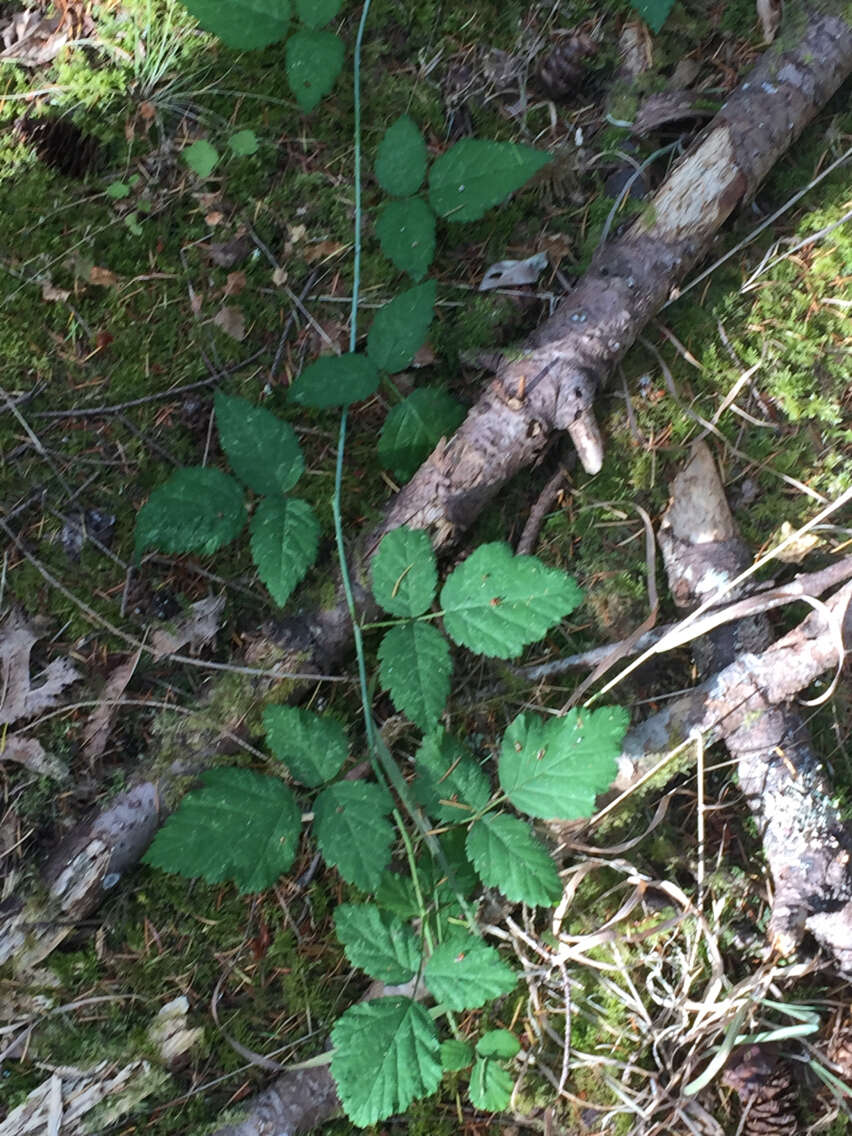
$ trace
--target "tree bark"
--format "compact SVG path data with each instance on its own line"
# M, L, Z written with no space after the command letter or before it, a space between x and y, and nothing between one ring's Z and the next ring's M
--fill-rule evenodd
M531 336L522 355L501 368L450 440L443 440L392 502L351 563L356 604L368 621L376 614L366 583L370 561L384 533L402 525L427 530L438 550L459 537L512 477L538 460L556 431L568 431L588 472L597 473L602 463L602 443L592 412L593 403L609 372L664 303L675 296L687 271L706 255L719 228L736 207L751 197L768 172L852 70L852 19L842 4L834 0L828 6L799 10L804 29L800 42L786 51L773 45L725 103L625 234L600 246L583 278L562 301L553 316ZM334 608L282 621L269 630L278 643L308 651L318 666L325 667L339 657L352 635L344 604Z
M730 754L737 759L739 782L755 818L775 888L768 935L771 944L781 955L792 955L809 928L843 973L852 975L852 839L831 798L829 780L813 747L809 731L798 710L786 701L741 718L732 729L723 722L721 731ZM691 460L672 484L672 500L661 525L659 537L670 588L678 607L687 614L750 565L752 558L738 534L712 457L705 442L695 444ZM772 632L765 614L719 627L694 644L693 655L701 676L732 663L743 649L768 648Z

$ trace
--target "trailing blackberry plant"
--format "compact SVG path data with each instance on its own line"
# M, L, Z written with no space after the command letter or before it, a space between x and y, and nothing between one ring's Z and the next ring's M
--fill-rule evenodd
M348 406L375 393L381 379L407 367L425 340L434 313L436 282L427 279L439 217L451 223L475 220L523 184L550 156L528 147L477 140L459 141L427 168L426 142L410 117L392 123L378 149L374 172L387 197L375 227L384 254L415 282L376 314L363 353L356 351L360 225L360 111L358 73L368 3L363 6L355 49L356 255L349 353L313 361L292 383L288 399L296 407L341 407L333 512L339 563L355 636L366 746L374 778L351 781L340 776L351 747L344 725L331 716L288 705L269 705L263 715L269 771L221 767L207 772L164 825L145 856L150 866L213 882L232 881L241 892L262 892L292 867L306 822L321 855L362 897L335 910L335 930L352 965L398 991L351 1007L332 1026L331 1068L346 1115L359 1127L374 1124L434 1091L445 1072L469 1071L469 1098L478 1109L505 1109L514 1083L505 1065L520 1050L516 1036L500 1028L469 1038L453 1015L482 1007L514 990L520 977L478 931L473 897L482 886L500 891L510 902L548 907L562 894L559 873L530 821L591 815L596 794L611 783L628 718L621 707L574 710L560 717L521 712L500 739L495 784L472 749L441 724L451 687L454 645L491 658L512 659L554 627L583 600L571 576L497 542L482 545L452 571L440 587L436 559L426 532L400 528L385 535L371 564L373 596L388 616L378 651L378 680L396 707L422 734L411 779L404 776L374 724L363 641L343 553L341 498ZM261 407L219 391L214 408L220 441L233 473L201 467L178 470L142 507L136 522L137 557L148 548L213 555L248 525L253 563L274 600L283 606L316 559L321 528L310 506L294 494L305 463L293 426ZM288 81L302 110L311 110L332 87L344 62L344 44L325 25L338 14L342 0L295 0L302 26L285 43ZM378 457L400 480L410 475L437 440L457 425L461 410L445 394L424 387L400 402L388 416L379 442ZM290 15L283 0L185 0L190 11L232 47L257 48L284 36Z

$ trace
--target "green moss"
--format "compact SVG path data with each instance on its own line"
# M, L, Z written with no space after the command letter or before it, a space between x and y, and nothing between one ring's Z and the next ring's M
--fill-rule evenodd
M211 262L204 249L251 229L287 272L294 293L316 269L318 278L306 305L326 333L345 344L354 266L348 253L321 263L311 259L321 241L347 248L352 242L352 95L347 74L314 116L297 116L282 72L280 47L240 55L214 45L173 0L130 0L122 6L94 5L104 53L70 51L48 73L58 89L43 110L63 111L102 140L101 166L81 185L51 170L8 131L0 144L0 206L12 234L0 313L6 390L36 393L20 407L51 462L10 415L0 423L0 469L7 503L47 490L15 519L23 540L48 571L104 618L141 637L145 619L119 613L125 569L89 546L73 564L57 544L66 497L116 513L115 556L130 561L135 510L178 464L225 464L209 421L209 390L188 410L182 393L90 418L48 418L44 412L135 402L211 374L259 353L253 365L219 380L222 388L268 406L299 428L308 469L297 491L317 509L326 542L321 561L292 605L330 605L336 593L329 538L337 414L293 412L285 386L319 347L316 328L298 312L274 375L270 365L293 308L261 246L250 237L244 261L226 267ZM837 304L852 256L850 238L841 226L765 271L756 291L738 292L768 247L768 236L737 255L660 317L703 367L697 370L663 335L648 331L671 371L674 400L653 354L638 346L622 362L636 427L628 425L619 383L597 404L608 457L596 479L576 473L542 530L538 554L576 574L589 597L570 622L549 636L553 651L596 645L635 627L647 614L643 531L635 505L657 520L687 449L747 366L764 359L752 382L762 401L742 401L763 427L726 412L714 445L732 486L750 477L760 494L737 518L754 549L767 545L783 520L800 524L814 506L783 474L830 496L850 485L845 310ZM299 1058L321 1049L335 1016L356 995L328 920L342 894L333 874L319 875L307 893L251 899L140 868L107 898L100 949L79 940L50 959L65 1001L98 990L132 995L97 1012L47 1017L33 1051L52 1062L75 1064L107 1055L119 1062L147 1053L146 1028L163 1000L185 991L197 1024L222 974L222 960L235 961L221 1005L227 1030L245 1045L264 1053L312 1032ZM403 108L423 127L432 157L447 146L440 65L477 43L515 51L528 13L524 4L487 1L473 10L429 0L375 0L363 65L364 253L361 264L362 298L381 303L406 284L378 251L370 223L382 198L370 171L376 144ZM481 383L456 376L461 352L510 344L525 335L538 313L523 314L511 298L470 292L488 262L535 248L543 230L569 233L585 266L613 210L596 170L572 175L589 208L545 206L533 186L471 226L440 224L435 269L441 303L430 337L440 378L471 403ZM233 675L212 679L142 662L134 678L133 696L149 697L204 707L200 715L128 713L101 801L126 783L138 755L162 765L219 746L222 725L256 739L265 702L285 700L292 688ZM147 1132L201 1131L245 1080L245 1092L263 1083L212 1029L205 1050L140 1110ZM383 395L352 409L343 503L347 538L369 527L388 495L375 461L375 440L386 412ZM128 649L91 625L76 605L11 549L4 574L5 597L52 617L59 650ZM624 1004L586 971L578 988L571 1043L585 1052L627 1056L631 1034ZM775 170L756 199L764 214L798 190L826 160L826 122L839 138L849 127L848 109L837 100ZM656 91L698 35L710 37L704 10L687 2L674 9L642 85ZM68 825L77 802L45 780L31 780L14 799L21 826L49 834ZM845 210L846 183L841 170L807 195L808 215L789 214L772 235L801 239L835 224ZM522 123L494 101L471 109L479 137L549 141L549 108L533 106ZM516 481L476 525L476 539L504 539L527 514L542 469ZM575 1L571 22L604 21L593 77L606 83L617 64L617 29L631 6ZM599 873L582 886L570 930L581 934L606 922L619 876ZM452 714L474 722L487 746L530 692L510 685L487 707L453 703ZM456 1078L406 1116L409 1134L457 1131ZM229 658L235 636L270 616L273 605L232 588L218 658ZM188 602L214 587L178 559L143 571ZM81 722L68 715L38 727L44 745L70 762L78 760ZM256 585L246 540L202 565L243 588ZM189 174L179 150L196 135L207 137L224 157L206 184ZM692 763L686 754L670 765L599 836L633 827L644 801ZM721 6L722 29L754 42L758 33L751 0ZM649 863L666 868L682 854L682 833L672 828L640 848ZM594 1103L617 1104L602 1077L590 1068L573 1074L570 1090ZM242 343L230 339L210 322L225 301L242 307L248 331ZM326 697L360 745L359 706L346 687ZM227 137L245 128L256 130L261 148L251 159L228 156ZM720 253L750 233L756 219L743 210L718 239ZM530 1076L519 1104L531 1109L552 1101L552 1088ZM4 1085L18 1101L42 1076L17 1065ZM33 83L29 72L6 67L4 94L24 94ZM109 183L145 171L123 203L103 196ZM627 132L608 125L594 141L595 150L623 148ZM838 730L828 711L814 723L827 752L835 750ZM625 962L641 987L643 956L625 947ZM616 117L633 117L635 91L609 107ZM616 228L644 205L629 200L610 223ZM0 121L14 120L21 103L0 100ZM193 1084L227 1078L208 1093L186 1096ZM366 306L358 316L361 341L374 312ZM707 885L734 898L734 885L714 878ZM155 109L149 127L138 113L145 100ZM131 208L142 226L137 236L126 225ZM849 760L832 759L852 784ZM630 1130L626 1111L612 1131ZM721 344L719 321L737 358ZM51 300L47 282L69 298Z

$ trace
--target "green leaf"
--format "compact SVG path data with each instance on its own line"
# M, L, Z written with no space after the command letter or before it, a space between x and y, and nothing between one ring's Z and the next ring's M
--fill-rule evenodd
M512 143L465 139L452 146L432 164L429 176L429 201L437 214L451 221L472 221L481 218L487 210L503 201L508 195L521 187L541 168L551 160L551 155L543 151Z
M495 1061L487 1058L478 1057L472 1070L469 1088L470 1099L475 1108L491 1112L502 1112L508 1108L514 1086L514 1081L511 1075Z
M427 160L426 143L420 130L410 116L404 114L388 128L379 145L375 165L375 173L380 186L388 193L397 197L406 197L417 192L426 174Z
M286 764L293 778L313 789L334 777L343 765L349 750L347 738L342 725L328 714L321 716L300 707L270 705L263 710L263 720L267 743L273 754Z
M407 273L415 280L422 279L433 260L436 246L436 225L434 212L422 198L415 197L385 202L375 222L375 228L383 253L399 270Z
M291 402L301 405L320 409L345 405L362 400L375 392L379 384L379 375L373 362L364 355L347 353L339 356L322 356L303 370L290 387L288 397Z
M390 849L394 839L394 830L385 817L393 806L386 792L375 784L362 781L338 781L322 791L314 802L314 831L319 849L327 862L337 868L342 878L366 892L374 891L381 881L382 873L390 861Z
M439 630L431 624L418 622L403 624L392 628L385 634L378 651L380 680L383 688L389 692L396 708L426 733L436 724L444 708L449 695L452 664L448 643Z
M522 713L516 717L504 734L498 768L501 787L518 810L534 817L568 819L591 816L597 795L609 787L615 776L623 738L629 722L628 712L620 707L606 707L595 710L571 710L562 717L541 718L535 715Z
M441 598L445 629L454 641L478 653L501 658L517 657L526 645L537 641L581 602L582 594L574 579L560 570L547 567L534 556L515 556L504 542L480 545L450 576L442 589Z
M401 481L409 479L442 437L451 436L466 416L463 408L446 392L432 388L422 388L416 390L387 414L378 445L378 454L381 464L388 469Z
M331 1069L345 1113L354 1124L365 1127L406 1110L412 1101L431 1094L437 1087L442 1075L436 1027L428 1012L411 999L397 996L377 999L351 1007L336 1022L331 1035L334 1048Z
M137 558L146 548L154 547L169 553L197 552L210 555L235 538L244 526L246 519L243 491L235 479L215 468L192 467L178 470L161 486L154 490L137 515L135 533L135 549Z
M674 0L630 0L631 6L647 23L655 34L660 32L674 4Z
M129 196L131 192L130 186L124 182L120 181L115 181L106 187L105 194L111 198L117 200L125 198Z
M273 885L292 865L298 846L301 828L301 810L287 786L280 779L244 769L218 768L202 773L203 788L187 793L176 812L168 818L142 859L151 866L190 877L201 877L209 883L234 881L241 893L261 891Z
M414 618L424 613L433 601L437 585L436 559L428 535L422 530L413 530L403 526L388 533L384 536L372 562L371 568L373 593L378 603L389 613L397 616Z
M274 495L285 493L295 485L304 470L304 461L296 435L291 426L264 408L255 406L241 397L229 396L218 390L215 396L215 415L222 447L236 476L253 491L262 495Z
M259 142L257 136L253 130L248 129L235 132L228 140L228 145L230 149L235 156L250 156L256 153L259 147Z
M436 284L434 280L429 280L400 294L378 311L368 333L367 354L375 366L391 373L399 372L409 365L424 342L434 315Z
M418 886L426 908L441 912L458 911L458 905L453 887L448 878L444 866L425 851L417 860L416 865ZM376 903L404 920L420 917L423 913L411 876L386 871L375 894ZM445 860L453 875L453 883L463 897L468 897L480 884L464 850L465 832L459 828L441 834L438 838Z
M482 1057L509 1060L515 1057L520 1051L520 1044L516 1036L507 1029L494 1029L483 1034L476 1044L476 1053Z
M562 897L562 885L555 865L544 845L532 834L524 821L510 815L489 813L474 823L467 836L466 851L485 886L496 888L511 901L550 907Z
M142 227L138 219L138 215L136 212L132 212L124 216L124 224L133 235L139 237L142 235L143 231Z
M331 91L342 68L344 59L344 45L340 38L332 32L321 30L296 31L287 41L285 48L285 61L288 84L300 107L307 112L315 108L323 97Z
M510 992L517 984L518 976L501 959L496 949L469 933L457 933L435 949L427 962L424 973L426 984L436 1000L454 1011L479 1008L494 999Z
M344 946L346 955L350 962L376 980L395 985L410 981L416 974L420 966L421 950L419 942L413 931L394 915L369 904L341 904L335 909L334 920L338 938Z
M250 523L252 557L260 576L276 603L283 606L316 558L319 541L319 525L312 509L305 501L289 498L283 499L265 498L259 503Z
M219 160L219 152L207 141L202 139L194 142L182 151L182 157L188 167L202 179L209 177Z
M183 4L205 29L219 37L228 47L238 50L250 50L264 47L285 37L290 13L289 0L182 0Z
M463 1070L472 1064L474 1057L472 1048L465 1042L455 1039L449 1039L441 1043L440 1050L441 1063L444 1070L450 1072Z
M452 824L468 819L472 813L485 809L491 794L488 778L465 745L440 727L424 738L415 756L417 774L413 787L415 799L433 819Z
M375 901L379 907L392 913L405 920L417 917L421 913L415 889L410 875L397 873L388 870L383 873L379 886L375 891Z
M310 28L319 28L328 23L337 15L342 6L343 0L296 0L296 12L301 22Z

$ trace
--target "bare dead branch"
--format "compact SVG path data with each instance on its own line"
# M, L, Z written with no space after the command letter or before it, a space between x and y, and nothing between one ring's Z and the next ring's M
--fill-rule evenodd
M623 235L600 246L582 280L527 342L525 353L503 364L452 438L443 440L393 501L352 562L356 605L367 621L376 614L365 582L371 559L384 533L403 525L428 531L438 550L458 538L514 475L537 462L555 432L566 430L581 441L581 458L590 472L599 470L603 451L591 409L611 368L620 360L646 324L676 292L687 271L705 255L720 226L736 207L751 197L768 171L852 70L852 21L837 1L802 16L802 39L786 51L771 47L748 77L740 84L654 196L646 211ZM272 638L294 649L315 649L320 669L327 669L347 645L351 633L344 604L269 627Z

